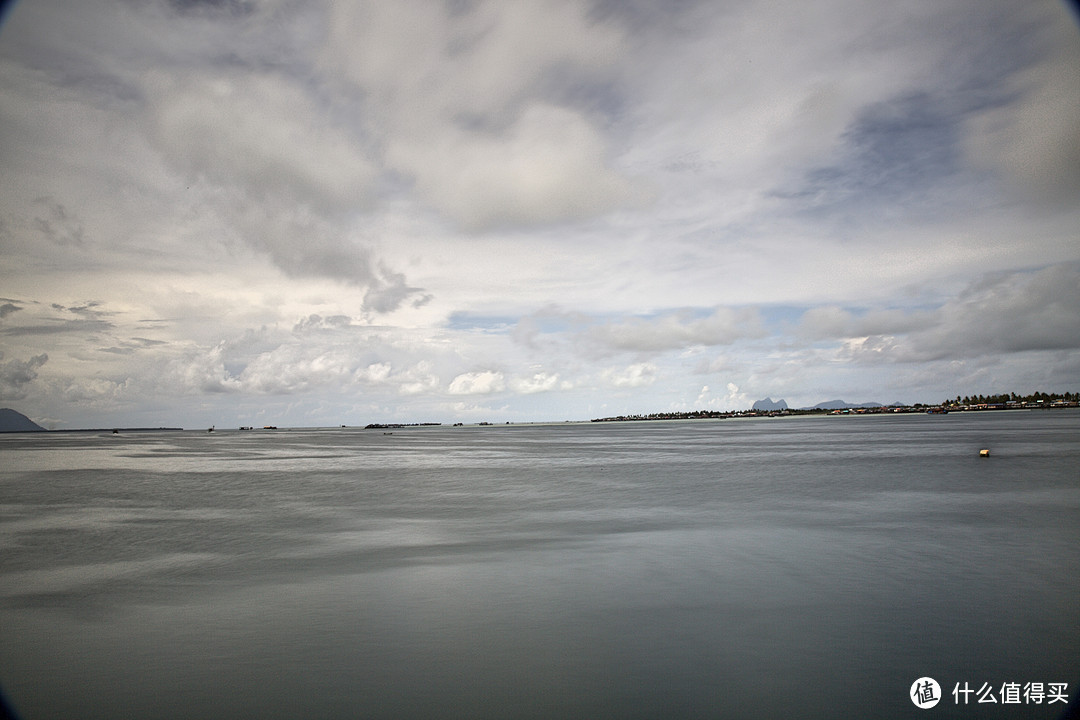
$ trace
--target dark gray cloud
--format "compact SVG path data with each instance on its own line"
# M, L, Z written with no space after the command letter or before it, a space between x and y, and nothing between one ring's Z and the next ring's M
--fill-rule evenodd
M953 215L961 202L974 210L990 206L997 200L987 171L1003 161L1014 165L1007 174L1045 175L1049 186L1040 187L1044 196L1060 194L1063 185L1072 185L1063 167L1073 166L1080 177L1080 163L1063 162L1056 167L1049 157L1075 157L1074 147L1080 147L1080 126L1077 116L1055 117L1060 111L1041 101L1038 113L1041 126L1016 120L1018 102L1040 89L1031 83L1030 73L1043 72L1061 40L1048 36L1046 4L1032 3L1022 7L1010 2L963 2L940 8L925 29L927 46L945 47L932 76L922 77L903 93L862 106L842 135L829 163L809 169L798 184L775 189L773 196L793 201L793 209L849 226L883 219L887 222L923 222ZM1018 142L1029 151L1023 161L1010 149ZM1039 147L1048 143L1059 145L1058 151L1045 153ZM1055 127L1063 122L1073 124L1072 132ZM1069 97L1071 90L1060 86L1056 94ZM973 127L986 138L971 137Z
M0 330L0 334L15 337L20 336L53 335L72 333L102 333L111 331L115 327L112 321L107 319L115 313L103 309L100 302L89 302L82 305L68 307L54 302L49 306L55 312L52 316L27 318L23 318L24 324L10 325Z
M223 14L236 17L250 15L255 9L256 3L249 0L167 0L169 6L178 12L184 14L202 13Z
M64 320L56 319L39 324L15 326L2 329L0 333L11 337L41 335L49 335L69 333L93 333L106 332L113 329L114 325L107 321L96 319L83 320L79 319Z
M0 306L0 318L3 318L13 313L23 309L22 306L10 302L6 302Z
M410 297L421 294L424 289L409 286L403 273L394 272L382 265L378 275L365 294L363 305L364 310L379 313L386 313L397 309ZM431 295L422 295L414 301L414 306L420 307L430 301Z
M114 346L97 349L102 352L120 355L132 355L140 350L168 345L166 341L155 340L144 338L135 337L122 341Z
M44 206L44 212L34 218L34 226L48 241L61 246L83 246L85 239L85 228L81 222L61 204L49 198L39 198L35 203Z
M918 357L934 359L1049 350L1080 350L1080 264L1070 263L1053 266L1036 272L995 274L972 284L954 300L941 307L938 325L913 337L913 347Z
M949 359L1003 356L1018 353L1050 351L1080 352L1080 263L1063 263L1035 271L990 274L971 282L957 295L935 308L912 309L873 309L857 312L831 307L814 308L803 314L798 328L803 337L816 340L846 340L842 354L846 359L862 362L923 362Z
M66 307L53 303L52 307L61 310L65 310L78 316L90 318L99 318L115 314L115 313L101 309L103 304L97 301L90 301L81 305Z
M844 207L850 212L864 209L867 203L897 207L915 203L922 205L933 202L944 181L960 170L959 126L961 119L949 115L927 94L877 104L866 109L842 137L844 158L838 164L812 171L799 194L812 198L815 209Z

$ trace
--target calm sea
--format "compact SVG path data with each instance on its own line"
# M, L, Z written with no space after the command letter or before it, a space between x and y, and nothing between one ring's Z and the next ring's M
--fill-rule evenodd
M21 718L1060 718L1066 705L1012 696L1012 685L1064 683L1073 702L1080 682L1080 412L1064 410L969 414L438 428L130 433L47 433L0 436L0 685ZM942 698L935 708L921 711L910 699L911 685L922 676L937 680Z

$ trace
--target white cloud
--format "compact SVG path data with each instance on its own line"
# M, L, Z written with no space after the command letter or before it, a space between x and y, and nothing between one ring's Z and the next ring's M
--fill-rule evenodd
M450 382L447 391L452 395L488 394L505 390L504 378L502 372L486 371L464 373L457 376Z
M261 354L245 367L238 380L247 391L263 393L294 393L329 385L342 386L354 376L353 358L346 348L326 348L294 344L283 345L268 353Z
M166 382L172 389L192 394L230 392L240 389L240 382L226 370L224 360L224 348L222 344L210 349L194 349L186 353L185 357L175 360L165 374Z
M357 369L354 373L354 378L356 382L374 384L386 382L390 376L393 367L388 363L372 363L366 367Z
M740 391L739 387L733 383L729 382L726 387L727 393L724 399L720 404L723 408L740 409L747 408L750 402L746 393Z
M559 374L541 371L528 376L515 378L510 382L511 389L518 393L525 394L530 394L550 391L559 387Z
M392 376L392 380L398 384L399 393L403 395L417 395L437 390L440 385L439 377L432 372L433 364L426 360L422 360L402 372Z
M637 388L652 385L657 379L658 367L651 363L636 363L622 368L609 368L601 371L601 379L607 384L615 388Z

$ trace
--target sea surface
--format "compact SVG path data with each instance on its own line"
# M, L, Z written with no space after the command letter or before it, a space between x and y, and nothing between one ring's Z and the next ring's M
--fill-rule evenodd
M1080 681L1080 411L1052 410L916 415L427 428L125 433L43 433L0 436L0 686L20 718L1003 718L1061 718L1067 706L1060 702L1003 702L1011 685L1062 683L1074 703ZM940 683L940 704L925 711L912 703L912 683L925 676Z

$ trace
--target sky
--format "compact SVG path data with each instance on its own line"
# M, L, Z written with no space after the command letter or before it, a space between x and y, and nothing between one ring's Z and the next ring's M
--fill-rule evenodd
M1080 30L1069 4L1047 0L820 0L349 0L22 0L8 9L0 34L0 402L51 428L359 425L375 422L513 422L579 420L629 413L745 409L766 396L799 408L826 401L932 403L959 395L1080 391Z

